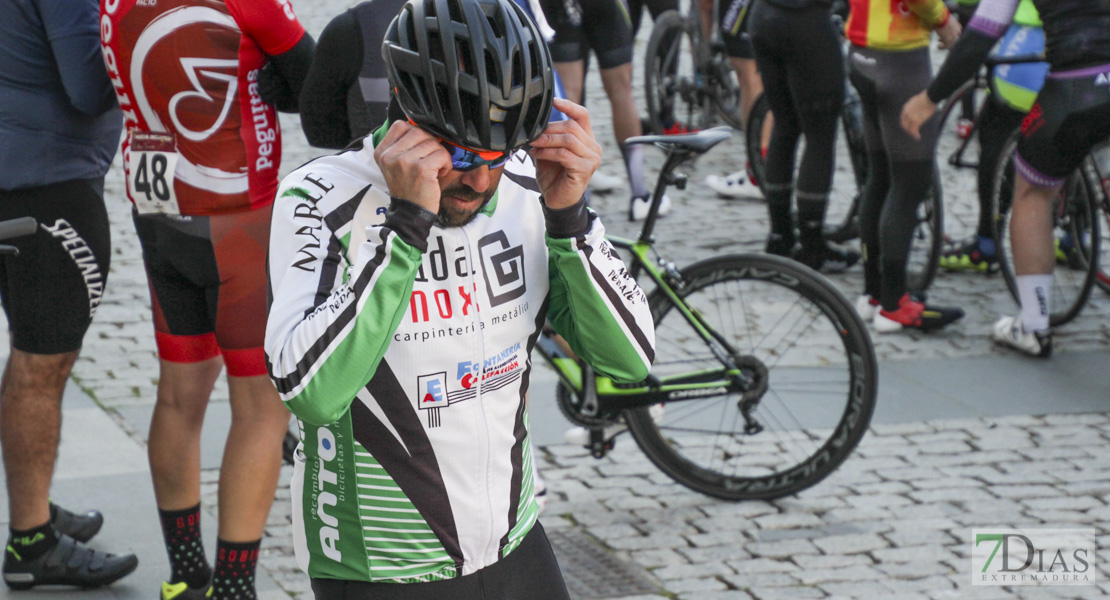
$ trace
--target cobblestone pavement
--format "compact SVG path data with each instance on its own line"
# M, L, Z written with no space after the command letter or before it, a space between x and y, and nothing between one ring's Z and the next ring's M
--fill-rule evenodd
M854 457L829 479L798 497L774 502L722 503L685 490L662 475L627 441L600 463L569 446L551 446L541 450L541 466L554 497L543 520L551 531L580 528L618 556L649 570L661 597L758 599L843 597L898 598L1097 597L1110 592L1104 569L1100 587L1017 591L969 586L968 537L972 526L1037 524L1098 526L1102 548L1110 548L1105 518L1110 517L1110 466L1100 449L1110 436L1110 414L918 423L873 428ZM147 287L117 157L105 191L112 223L113 257L107 289L73 377L134 436L142 438L116 409L154 403L157 369ZM738 135L688 170L691 185L684 191L671 191L676 210L661 222L656 238L668 256L680 265L718 253L760 250L768 225L762 202L718 200L702 183L706 175L740 169L742 149ZM989 324L1001 311L1014 311L1000 276L941 274L930 293L933 300L965 307L965 320L940 334L888 336L875 341L881 361L977 356L994 352L987 337ZM291 550L288 490L280 489L269 523L262 564L292 596L308 597L308 579L296 569ZM1107 327L1110 298L1096 290L1084 315L1058 333L1057 346L1062 353L1106 349L1110 344ZM608 106L595 72L588 84L588 106L606 153L602 170L611 175L624 175L609 125ZM634 235L637 228L626 221L627 197L614 194L595 196L594 204L612 233ZM307 146L295 117L284 116L285 172L321 153ZM295 5L310 32L318 33L329 19L354 2L328 0ZM949 211L971 213L972 188L945 189ZM833 279L850 298L862 287L859 268ZM216 471L205 471L204 503L214 512ZM227 402L226 385L219 384L213 402ZM660 163L656 150L645 150L653 169ZM1110 550L1098 555L1103 566L1110 562Z

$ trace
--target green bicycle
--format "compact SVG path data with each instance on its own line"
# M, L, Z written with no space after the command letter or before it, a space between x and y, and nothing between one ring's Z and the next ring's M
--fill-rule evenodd
M569 355L553 332L544 330L535 347L560 376L556 397L567 419L590 430L590 452L600 459L611 447L603 431L624 421L638 445L655 465L674 480L706 495L728 500L770 499L792 494L812 486L833 472L859 443L870 422L876 400L878 372L873 347L864 325L847 299L822 275L794 261L763 254L738 254L713 257L682 268L657 256L652 236L663 194L670 185L683 189L687 178L675 172L679 166L696 158L732 134L726 126L688 135L631 137L626 143L653 144L667 153L639 239L608 238L612 247L628 252L632 275L644 275L656 287L647 295L656 329L656 357L649 379L635 385L617 385Z

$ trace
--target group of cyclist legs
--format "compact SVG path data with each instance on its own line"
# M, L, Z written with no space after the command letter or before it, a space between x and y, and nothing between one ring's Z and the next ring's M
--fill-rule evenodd
M768 204L770 228L765 251L788 256L823 272L841 271L858 261L861 255L825 241L821 232L832 180L838 117L843 106L846 78L858 93L862 107L867 173L858 214L865 285L856 309L880 332L939 329L963 317L962 309L926 304L924 292L907 286L907 261L921 205L940 183L936 163L938 125L935 108L976 72L988 52L1004 57L1046 54L1042 62L1006 65L996 69L977 129L981 151L977 190L980 212L974 237L951 241L938 262L947 270L991 271L998 260L992 199L997 165L1007 140L1020 128L1012 208L1011 237L1021 315L1000 318L991 332L995 341L1030 355L1045 357L1051 353L1050 315L1056 254L1051 230L1053 204L1065 179L1094 147L1110 136L1110 1L1048 3L1031 0L963 0L947 6L941 1L835 0L702 0L699 5L702 24L715 23L734 63L744 99L739 117L744 124L760 87L775 119L771 134L762 147L763 175L758 188ZM723 196L733 196L746 178L744 170L730 176L711 176L706 182ZM929 46L934 33L950 56L935 78ZM841 32L829 12L846 11L848 17ZM675 121L661 133L682 133L689 129ZM795 154L801 137L806 141L800 160ZM733 51L747 41L751 55ZM969 128L966 121L956 125L965 136ZM758 68L745 72L742 63Z

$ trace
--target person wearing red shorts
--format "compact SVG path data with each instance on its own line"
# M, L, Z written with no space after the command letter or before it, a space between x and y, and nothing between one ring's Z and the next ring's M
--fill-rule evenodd
M268 377L262 348L266 315L266 254L270 216L281 156L281 136L275 108L262 101L257 75L264 66L277 72L280 80L298 92L311 59L314 42L297 19L288 0L101 0L101 42L107 68L123 112L127 134L123 143L125 177L149 280L160 369L158 394L150 430L148 452L172 577L161 587L162 600L255 598L254 579L260 540L273 498L281 464L281 441L290 419ZM232 422L220 470L218 544L214 569L209 566L200 537L200 433L210 393L223 367L227 366Z

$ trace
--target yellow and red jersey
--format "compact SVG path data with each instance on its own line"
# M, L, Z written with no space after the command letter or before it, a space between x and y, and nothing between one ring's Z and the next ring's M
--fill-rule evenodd
M942 0L851 0L851 12L846 27L846 34L851 43L857 46L886 50L910 50L928 45L932 29L944 25L950 17L949 11Z

